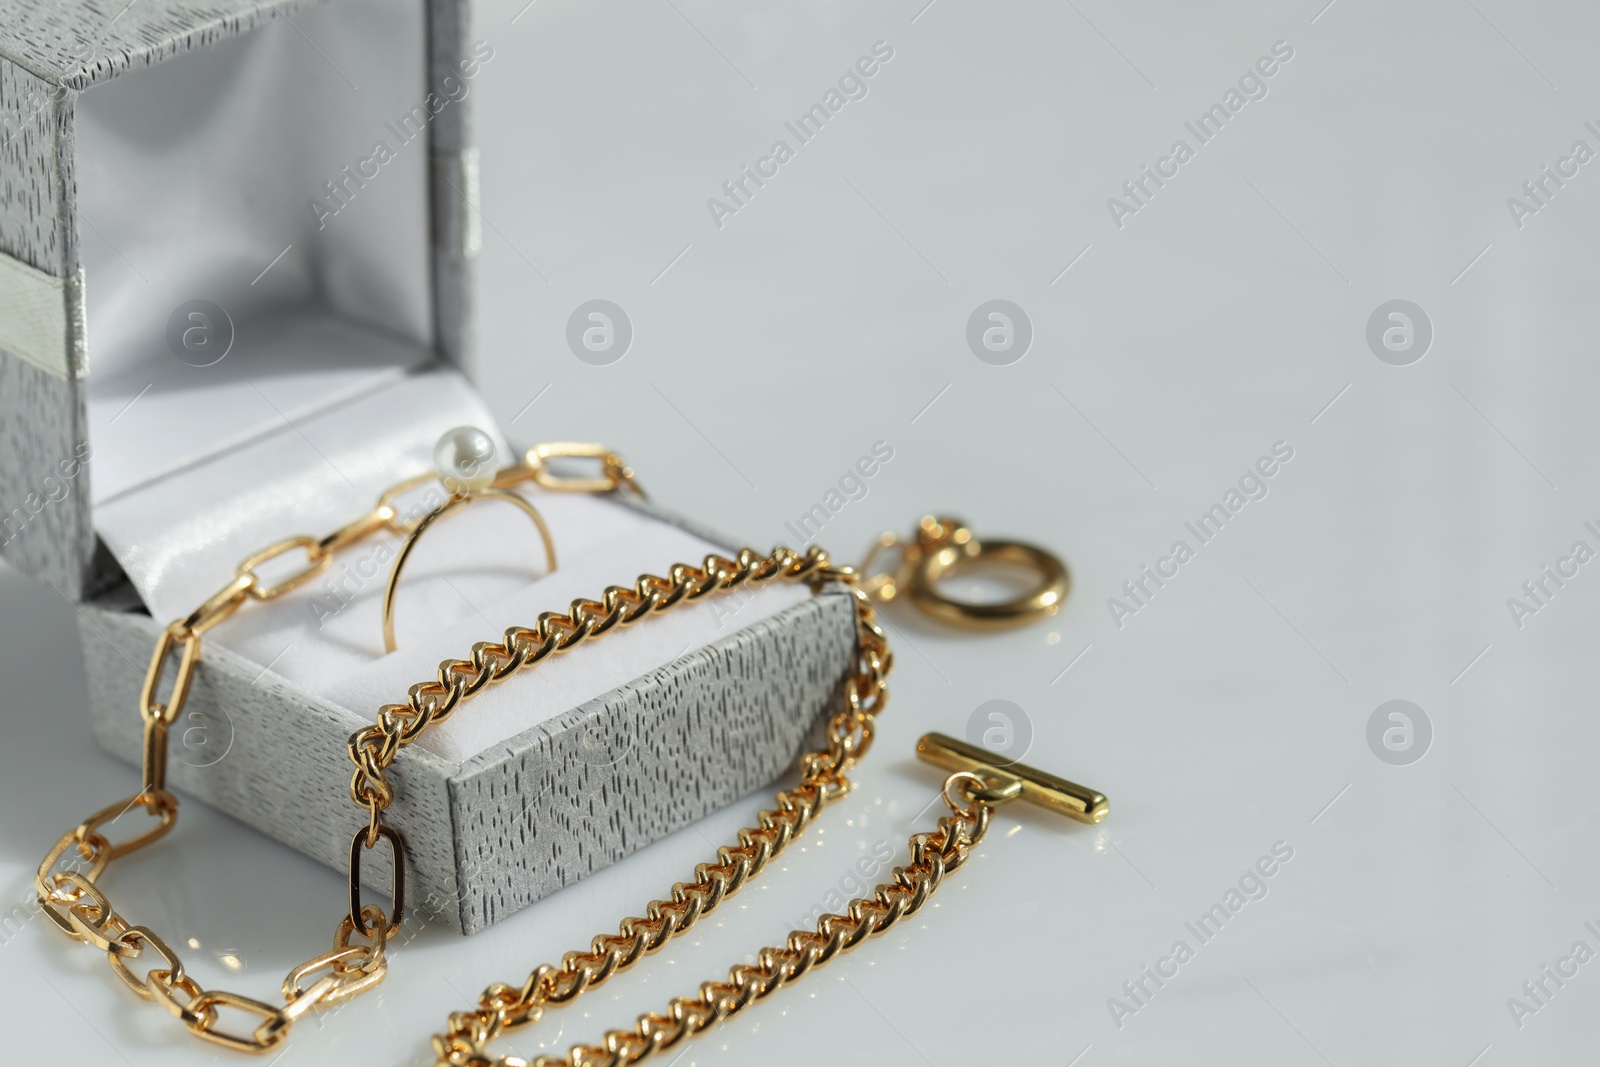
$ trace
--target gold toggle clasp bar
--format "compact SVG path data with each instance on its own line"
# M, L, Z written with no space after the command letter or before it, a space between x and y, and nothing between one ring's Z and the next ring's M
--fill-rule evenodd
M1081 821L1093 824L1101 822L1109 812L1109 802L1104 795L1092 789L1020 763L997 765L994 753L940 733L928 733L917 742L917 756L925 762L952 772L966 772L997 781L1009 795L1000 799L1017 798ZM1013 793L1011 783L1021 787Z

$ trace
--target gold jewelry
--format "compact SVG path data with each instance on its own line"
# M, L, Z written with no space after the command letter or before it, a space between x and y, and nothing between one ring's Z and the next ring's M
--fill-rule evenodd
M1027 543L976 540L962 521L946 517L926 516L909 540L890 532L883 533L860 565L870 592L885 603L904 591L920 609L950 624L967 629L1005 629L1027 624L1058 612L1070 589L1070 577L1063 563L1054 554ZM942 579L967 570L995 563L1016 565L1031 571L1037 578L1033 589L1009 600L997 602L964 601L945 594L937 586ZM881 554L899 548L902 563L896 572L875 574L870 570Z
M486 499L500 499L512 504L530 518L540 534L545 552L547 575L557 569L556 550L548 528L537 508L520 495L508 489L495 487L498 474L495 465L497 449L493 438L483 430L468 425L448 430L437 442L434 453L436 476L452 495L409 528L402 527L405 537L386 582L382 604L382 626L386 654L396 651L394 615L399 582L406 563L422 535L433 523L470 502ZM428 476L424 475L393 488L380 498L379 507L390 506L400 494L426 483ZM608 478L594 482L607 491L614 486ZM581 454L592 454L585 446Z
M852 568L831 566L827 553L813 546L803 555L781 547L764 556L746 548L731 559L711 554L700 567L678 563L663 577L645 573L631 587L609 586L598 600L575 600L566 614L543 612L533 627L511 627L499 643L478 643L469 658L441 663L436 679L411 686L407 703L386 705L346 745L354 769L348 793L368 817L350 840L349 908L338 924L332 949L292 969L282 984L282 1007L198 985L160 936L119 916L97 882L110 863L163 837L176 822L178 799L166 789L167 733L186 701L204 634L250 599L271 600L313 579L331 564L332 553L384 528L408 533L409 545L448 505L408 530L400 525L394 497L421 482L415 478L388 491L369 514L320 539L305 536L286 539L244 560L229 583L187 617L169 624L159 639L142 689L143 771L141 791L90 816L59 839L38 868L35 884L41 909L66 935L104 951L114 972L137 996L160 1004L196 1036L231 1049L260 1052L276 1047L305 1013L350 998L384 980L387 946L404 920L404 842L381 817L396 795L385 773L402 749L485 687L584 642L704 596L771 581L845 585L854 596L857 660L826 730L826 746L800 757L801 780L712 864L698 866L694 882L675 886L671 900L651 902L645 919L625 919L616 935L596 938L589 952L568 953L559 967L541 965L520 987L492 984L472 1010L454 1014L433 1047L447 1067L523 1067L524 1060L491 1057L484 1048L498 1033L536 1022L548 1005L569 1001L664 945L761 872L824 806L851 790L848 772L871 747L893 660L872 599ZM631 1063L711 1025L917 910L981 840L995 805L1020 797L1093 823L1107 814L1103 795L1017 764L997 768L984 751L936 734L918 744L922 758L954 770L942 792L950 811L933 832L911 837L911 861L872 897L853 901L847 914L823 916L815 931L792 934L785 948L763 950L756 966L735 966L727 982L702 985L699 998L674 1000L667 1015L643 1015L635 1030L607 1033L604 1047L577 1046L564 1058L540 1057L540 1067ZM529 479L555 491L638 491L631 467L598 445L555 443L538 446L479 489L504 489ZM384 840L393 854L392 914L362 900L361 857ZM977 546L964 527L931 518L923 520L919 551L954 549L964 558L1009 548ZM100 830L136 806L158 822L143 834L114 845ZM297 550L307 557L301 570L269 587L256 572L262 564ZM546 461L560 457L599 459L601 477L578 478L552 473ZM223 1008L260 1020L247 1034L222 1027ZM169 660L177 656L177 670L167 702L157 700ZM935 581L948 563L913 573L913 580ZM1053 613L1060 600L1035 600L1035 614ZM1060 563L1034 548L1020 560ZM954 611L981 617L978 606L952 602ZM88 869L57 869L80 858ZM128 963L145 957L143 977Z
M404 567L421 536L437 521L456 509L474 501L499 499L514 505L530 518L540 534L545 551L547 575L557 570L556 550L549 530L539 511L521 495L511 490L491 487L453 495L422 519L406 537L396 556L385 586L382 604L382 625L386 653L393 653L396 649L394 618L395 604L400 580Z
M892 882L876 886L873 896L854 899L842 913L822 915L813 931L792 931L783 946L762 948L752 964L735 964L725 981L702 983L696 996L672 999L665 1012L640 1015L633 1030L609 1030L598 1045L573 1045L565 1056L495 1057L484 1050L498 1034L538 1022L547 1007L570 1002L687 930L753 877L801 831L820 805L845 794L851 786L844 778L834 795L801 789L778 794L778 808L758 815L758 827L740 831L740 845L719 850L719 863L698 866L695 883L675 885L671 901L652 901L644 918L624 919L617 934L596 936L589 951L567 952L559 967L546 964L535 968L520 987L497 983L487 987L472 1010L450 1014L447 1031L432 1038L438 1067L608 1067L636 1063L741 1012L746 1007L917 912L938 889L946 875L960 868L986 833L995 807L1018 798L1089 823L1100 823L1110 808L1103 794L1019 763L1000 770L986 763L987 753L970 762L961 754L972 747L940 734L926 734L918 743L919 758L956 771L945 780L941 795L951 814L938 819L934 832L914 834L909 840L909 863L894 870Z

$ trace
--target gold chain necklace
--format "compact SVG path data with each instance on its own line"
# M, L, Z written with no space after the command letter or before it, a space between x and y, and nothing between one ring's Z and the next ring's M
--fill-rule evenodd
M167 734L186 702L205 633L250 600L273 600L311 581L330 565L335 552L385 529L414 539L427 520L404 521L394 502L432 477L427 475L394 486L368 514L324 537L289 537L243 560L229 583L188 616L164 628L140 694L144 735L141 791L93 814L60 838L38 868L35 884L41 909L61 931L104 952L113 971L138 997L158 1003L196 1036L231 1049L261 1053L277 1046L305 1013L349 999L383 981L388 969L386 947L404 923L404 841L381 817L396 795L385 773L402 749L483 689L588 640L709 595L773 581L844 585L854 597L856 662L826 729L826 746L800 757L800 784L777 794L776 805L673 893L561 962L537 967L520 986L491 984L472 1010L454 1013L432 1044L443 1067L527 1067L523 1059L490 1055L486 1048L500 1033L536 1023L547 1007L572 1001L683 933L767 867L827 804L849 793L849 772L873 744L875 719L887 702L892 653L877 621L873 595L889 600L900 589L944 615L979 627L1055 612L1065 594L1065 572L1049 553L1007 542L989 546L990 558L1035 565L1042 587L1006 605L961 606L933 589L936 578L987 554L963 526L927 518L912 542L886 536L878 548L902 548L900 576L863 587L862 575L814 547L802 554L780 547L764 555L749 549L639 577L632 587L610 586L597 599L575 600L567 613L543 612L533 626L508 628L499 642L477 642L467 659L445 661L434 679L409 688L407 703L385 705L374 723L352 734L346 750L354 766L348 793L368 817L350 841L348 912L339 920L331 949L291 969L281 985L281 1006L199 985L160 935L119 915L98 882L110 863L165 837L177 820L178 800L166 787ZM1021 765L997 766L988 752L939 735L927 735L917 746L921 758L952 771L941 793L950 811L931 832L911 836L909 863L894 870L894 881L773 948L659 1013L641 1015L634 1029L609 1031L598 1046L574 1046L565 1057L538 1057L536 1067L606 1067L637 1062L717 1023L918 910L984 837L994 806L1019 797L1091 823L1102 820L1109 809L1104 795ZM494 477L495 490L532 480L548 490L586 492L641 491L622 458L594 444L542 444ZM361 860L383 840L393 855L392 914L362 900ZM157 821L152 829L117 844L101 829L136 808ZM568 478L553 472L546 461L560 456L599 459L602 478ZM259 568L297 551L306 557L299 571L268 585ZM247 1033L224 1026L224 1009L259 1020ZM178 665L167 700L158 700L168 662Z

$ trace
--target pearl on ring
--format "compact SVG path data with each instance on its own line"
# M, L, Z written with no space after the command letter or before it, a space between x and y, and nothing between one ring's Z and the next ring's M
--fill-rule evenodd
M488 488L494 481L497 471L497 450L493 438L481 429L471 426L460 426L450 430L441 436L434 450L434 466L441 482L451 493L470 493Z

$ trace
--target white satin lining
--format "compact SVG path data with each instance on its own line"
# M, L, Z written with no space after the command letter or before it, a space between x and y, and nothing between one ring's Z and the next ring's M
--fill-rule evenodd
M401 145L387 128L428 93L423 0L343 0L305 7L245 35L220 41L91 88L75 100L75 168L90 370L87 391L91 442L96 451L91 490L97 503L263 433L434 358L428 136ZM173 355L167 331L174 312L196 299L214 303L226 316L212 327L233 333L233 349L215 366L195 367ZM358 186L342 172L367 156L380 138L397 148L377 177ZM347 182L348 205L322 220L309 207L330 182Z

